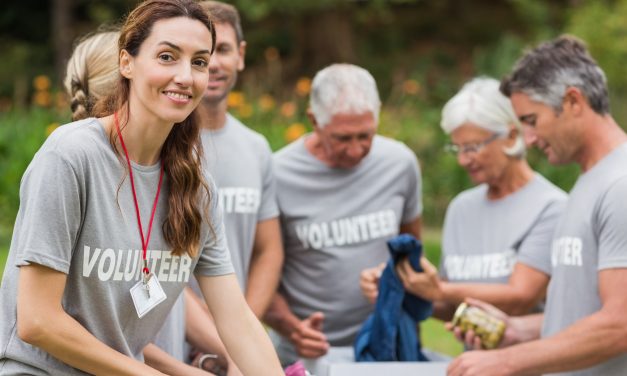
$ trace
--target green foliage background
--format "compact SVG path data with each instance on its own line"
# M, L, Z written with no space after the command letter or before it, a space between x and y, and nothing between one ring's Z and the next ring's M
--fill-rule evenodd
M567 32L584 39L608 77L613 113L620 124L627 124L627 77L624 66L627 61L627 0L467 0L382 0L360 1L330 0L232 0L241 11L248 47L246 67L237 88L243 99L230 110L247 124L265 135L275 150L287 144L286 131L309 127L305 115L307 96L294 90L297 81L310 77L321 67L336 60L354 62L369 69L377 80L384 103L379 133L401 140L416 152L422 167L426 254L434 264L438 264L440 253L439 231L447 205L454 196L471 185L466 173L458 167L455 158L444 154L441 150L447 139L439 127L441 107L467 80L478 74L499 78L506 74L524 49L540 41ZM60 1L23 0L6 5L0 15L0 44L3 54L0 64L0 276L7 255L13 224L19 205L19 185L21 177L32 157L54 127L70 121L66 102L33 105L35 89L31 85L33 78L42 75L51 79L50 96L56 98L61 76L52 63L54 52L49 13ZM117 23L137 0L111 0L100 2L85 0L67 0L72 7L74 38L101 25ZM579 173L575 165L557 168L549 165L541 154L532 150L527 157L534 168L565 190L569 190ZM424 326L423 337L432 348L452 355L462 350L449 336L444 335L440 325L431 321Z
M455 159L441 152L447 139L439 127L441 107L467 80L476 75L499 77L506 74L523 49L564 32L572 33L587 41L591 51L607 73L615 118L623 125L627 120L627 107L621 105L627 94L627 78L623 67L627 58L627 0L571 1L512 0L500 1L477 0L460 2L452 0L358 1L329 0L314 2L302 0L235 0L235 5L241 9L248 45L247 68L240 78L237 89L244 97L245 106L233 107L232 112L253 128L266 135L275 151L287 143L285 132L293 124L308 126L305 116L306 96L294 92L294 86L298 79L311 76L320 66L312 63L316 55L323 56L316 64L325 64L324 59L338 58L331 53L336 30L325 31L315 23L334 13L344 17L349 28L344 30L352 35L350 60L370 69L377 80L384 103L380 132L403 141L415 151L421 163L424 180L423 189L426 226L440 228L446 207L453 196L472 185L465 172L457 166ZM55 97L59 80L50 63L52 46L46 29L33 26L47 23L46 16L54 2L44 6L33 0L10 5L0 18L0 46L4 47L5 57L0 63L0 208L0 251L8 248L14 220L19 203L19 180L34 153L45 139L50 124L69 122L66 105L25 106L13 100L12 93L26 89L29 99L34 92L29 82L38 74L52 78L51 97ZM103 2L73 0L76 21L74 33L81 34L102 23L114 23L135 4L134 0L118 0ZM538 152L531 151L529 159L535 169L566 190L571 187L578 173L576 166L557 168L550 166ZM304 50L303 44L316 34L323 36L320 50ZM261 97L270 97L273 103L272 108L263 108ZM288 115L282 110L286 102L296 109ZM268 50L274 50L276 56L270 59Z

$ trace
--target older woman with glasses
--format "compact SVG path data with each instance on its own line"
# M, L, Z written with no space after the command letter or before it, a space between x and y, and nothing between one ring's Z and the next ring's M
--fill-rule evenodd
M424 273L416 273L407 262L401 263L397 271L407 291L435 302L434 316L450 321L455 307L467 297L477 298L493 304L511 314L523 314L540 307L550 277L551 259L551 240L556 221L566 199L566 194L530 168L525 159L525 144L521 128L508 99L500 93L498 81L490 78L476 78L464 86L443 108L441 127L452 138L447 150L455 154L459 165L466 170L477 186L462 192L453 199L447 210L443 231L441 264L439 271L423 258ZM376 296L376 269L362 272L361 284L364 295L373 300Z

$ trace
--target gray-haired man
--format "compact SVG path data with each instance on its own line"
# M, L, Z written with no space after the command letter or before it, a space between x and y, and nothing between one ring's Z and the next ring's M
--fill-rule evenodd
M552 164L577 163L583 171L571 192L568 203L557 226L552 245L552 272L543 324L541 314L519 318L507 318L510 329L505 343L528 342L494 351L466 352L449 366L449 375L506 375L539 374L558 372L562 375L597 375L612 376L625 375L627 367L627 296L624 291L627 281L627 150L627 136L610 115L605 75L581 42L571 37L560 37L529 52L518 62L512 74L502 82L501 90L510 97L516 114L528 129L527 136L529 141L544 152Z
M360 293L359 276L362 270L379 264L388 258L386 241L400 232L407 232L419 237L422 211L420 170L414 153L400 142L376 135L380 106L379 96L374 78L363 68L346 64L334 64L318 72L313 81L308 114L315 130L276 153L274 158L278 200L285 247L285 260L279 293L265 320L280 334L278 349L284 363L294 361L296 357L317 358L327 353L330 346L351 346L359 328L374 307Z

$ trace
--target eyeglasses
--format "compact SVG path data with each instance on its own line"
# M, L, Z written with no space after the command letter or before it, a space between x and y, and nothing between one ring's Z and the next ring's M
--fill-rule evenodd
M499 134L494 134L481 142L463 144L459 145L455 144L449 144L445 145L444 150L449 153L456 155L462 154L463 155L474 155L480 151L486 146L495 140L501 137Z

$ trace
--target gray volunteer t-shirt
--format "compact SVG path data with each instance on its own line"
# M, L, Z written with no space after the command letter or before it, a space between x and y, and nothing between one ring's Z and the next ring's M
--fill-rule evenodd
M174 358L182 362L189 362L190 360L187 352L186 335L185 299L184 294L180 294L167 317L161 328L153 341L153 343L166 352Z
M362 295L359 286L359 274L363 270L388 260L387 240L398 234L400 225L414 220L421 215L421 178L417 160L413 152L402 143L380 136L375 136L370 152L356 167L349 169L334 169L325 165L309 153L304 144L305 136L284 148L275 154L275 174L286 256L280 288L294 314L302 319L317 311L322 311L325 315L323 330L332 346L351 345L358 330L373 308Z
M600 310L602 303L599 293L598 272L607 269L627 267L627 144L623 144L599 162L579 178L571 191L567 205L557 225L552 245L552 276L549 286L542 335L546 337L556 334L579 320ZM586 375L621 376L627 374L627 355L623 355L583 371L560 373L560 375Z
M50 136L36 155L23 176L20 191L20 207L14 229L7 265L0 290L0 374L9 369L37 375L78 375L84 373L58 361L45 352L20 340L16 332L16 298L19 267L36 263L67 274L67 282L62 301L63 308L92 334L110 347L130 357L141 360L143 346L152 341L177 297L193 273L210 276L233 273L225 241L221 215L215 199L210 208L213 232L205 224L201 230L201 251L197 257L173 256L160 231L167 211L168 180L165 176L154 220L147 258L150 269L159 280L167 296L165 300L139 320L129 290L140 280L141 244L128 175L119 187L125 172L120 161L113 151L103 127L96 119L92 118L62 126ZM160 165L142 166L134 164L133 171L143 226L147 230L160 172Z
M213 131L205 130L201 134L205 156L206 167L213 177L218 187L220 202L223 208L226 237L233 265L241 287L245 290L257 224L256 223L279 216L272 165L272 153L268 143L262 135L248 128L228 113L224 128Z
M488 186L483 184L460 193L450 204L447 210L443 231L442 250L440 273L443 278L452 282L475 283L507 283L516 262L520 262L550 276L550 245L556 223L564 207L567 195L539 174L535 174L534 178L519 190L499 200L489 200L487 196Z
M242 290L245 290L256 230L257 223L264 220L278 217L274 179L272 171L272 153L267 141L262 135L248 128L228 113L225 127L215 131L203 130L201 136L205 157L205 167L211 174L218 188L218 196L223 212L226 240L235 272ZM167 320L155 341L156 345L182 361L188 360L178 355L184 353L187 347L185 343L184 322L177 322L182 307L174 306L173 312ZM194 292L201 296L200 288L195 280L189 282Z

